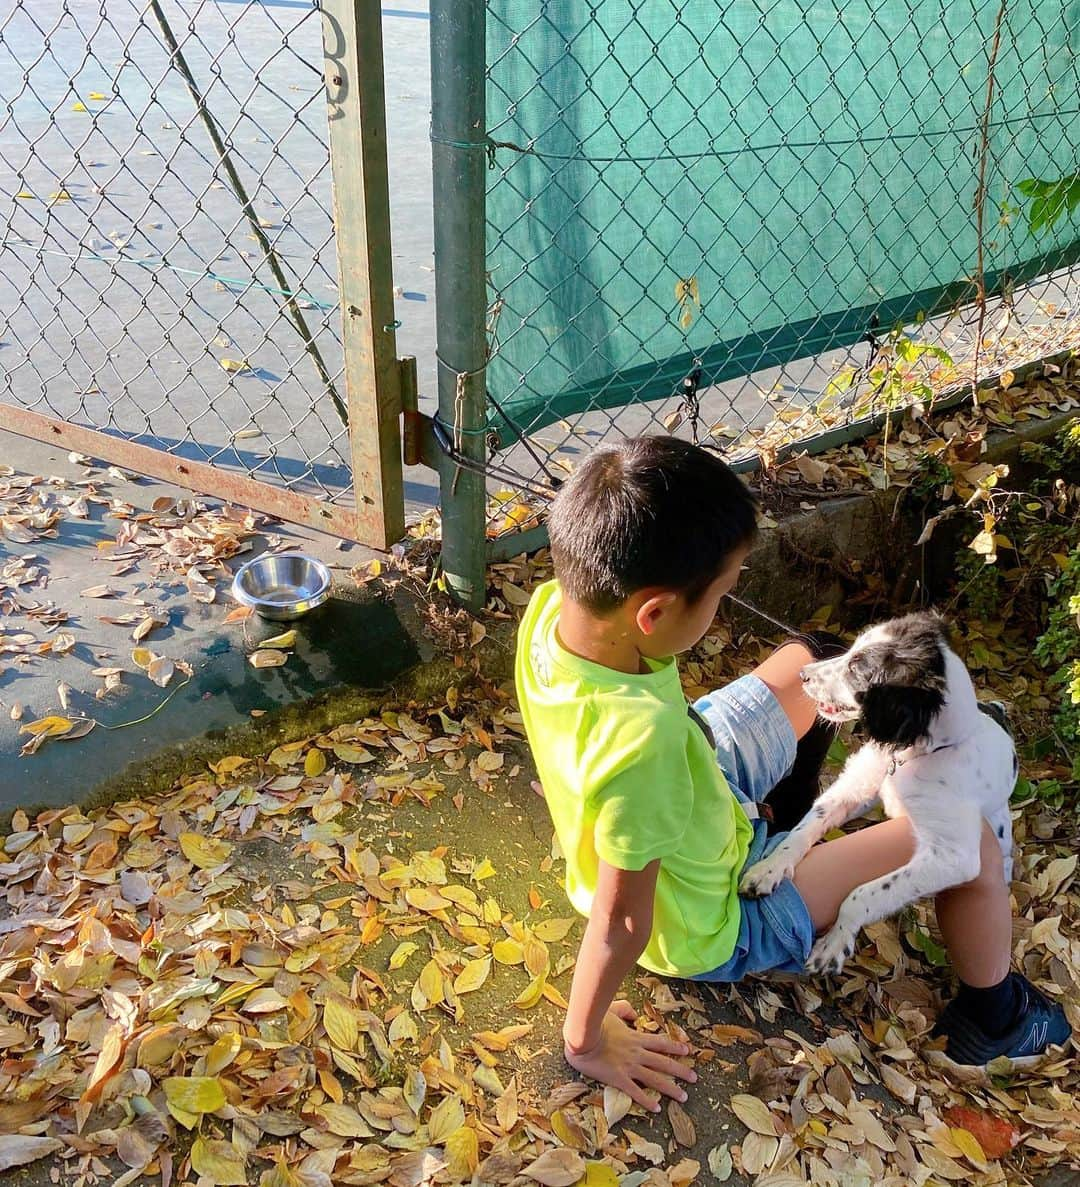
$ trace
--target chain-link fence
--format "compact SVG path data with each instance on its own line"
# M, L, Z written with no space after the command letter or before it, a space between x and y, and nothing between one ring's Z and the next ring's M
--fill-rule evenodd
M594 444L611 436L659 430L693 434L737 460L853 432L872 415L970 382L1073 347L1080 341L1080 231L1080 5L1059 0L805 4L799 0L754 0L736 5L670 0L646 5L600 0L578 5L492 0L486 5L486 134L435 135L436 145L475 159L486 153L488 360L485 365L486 415L464 432L488 432L489 487L542 493ZM534 522L504 496L489 507L489 536ZM449 435L456 409L446 400L443 417Z
M70 426L100 430L116 440L92 451L138 469L149 454L124 452L123 442L171 454L181 481L190 464L215 467L203 489L225 494L254 490L227 484L231 475L267 484L266 507L295 518L307 503L321 503L321 512L298 517L348 529L352 473L334 225L323 12L318 5L119 0L73 4L64 0L15 0L0 21L0 150L3 215L0 279L0 420L38 436L46 420Z

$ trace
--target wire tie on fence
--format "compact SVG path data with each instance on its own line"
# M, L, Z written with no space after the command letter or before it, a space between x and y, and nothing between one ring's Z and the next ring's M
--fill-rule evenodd
M468 151L483 150L487 157L489 170L494 170L497 164L496 159L496 149L503 148L522 154L531 154L535 151L530 147L523 146L507 141L496 141L487 135L481 140L464 141L438 135L429 129L429 142L440 144L447 147Z

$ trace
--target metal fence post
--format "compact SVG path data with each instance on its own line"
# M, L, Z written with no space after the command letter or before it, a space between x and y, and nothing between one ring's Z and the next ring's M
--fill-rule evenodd
M481 462L485 459L486 274L485 269L485 197L486 131L485 108L485 0L431 0L432 135L439 417L462 455ZM461 468L444 456L440 458L443 568L450 592L469 608L481 608L485 599L485 486L483 473Z
M358 533L362 542L384 549L405 534L400 424L402 409L400 371L396 351L380 3L376 0L322 0L323 25L335 233L338 263L345 379Z

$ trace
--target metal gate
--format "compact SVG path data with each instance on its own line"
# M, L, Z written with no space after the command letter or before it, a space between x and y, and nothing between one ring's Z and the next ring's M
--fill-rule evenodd
M324 0L317 6L195 5L193 10L173 0L74 6L61 0L17 0L0 23L0 156L5 214L0 250L0 423L6 428L280 517L382 548L404 532L400 431L402 404L416 392L412 360L397 359L391 265L380 9L372 0Z

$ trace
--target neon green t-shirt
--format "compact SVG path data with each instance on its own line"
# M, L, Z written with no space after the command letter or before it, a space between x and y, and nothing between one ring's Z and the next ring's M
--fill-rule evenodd
M515 676L525 727L557 835L566 860L566 888L573 907L587 917L596 890L599 860L621 869L638 870L661 858L655 896L652 934L639 963L649 970L667 975L692 976L718 967L731 957L739 930L738 877L747 855L752 828L724 778L705 733L690 716L674 658L657 662L649 673L631 676L577 657L561 646L555 633L562 597L554 580L536 589L519 627Z

